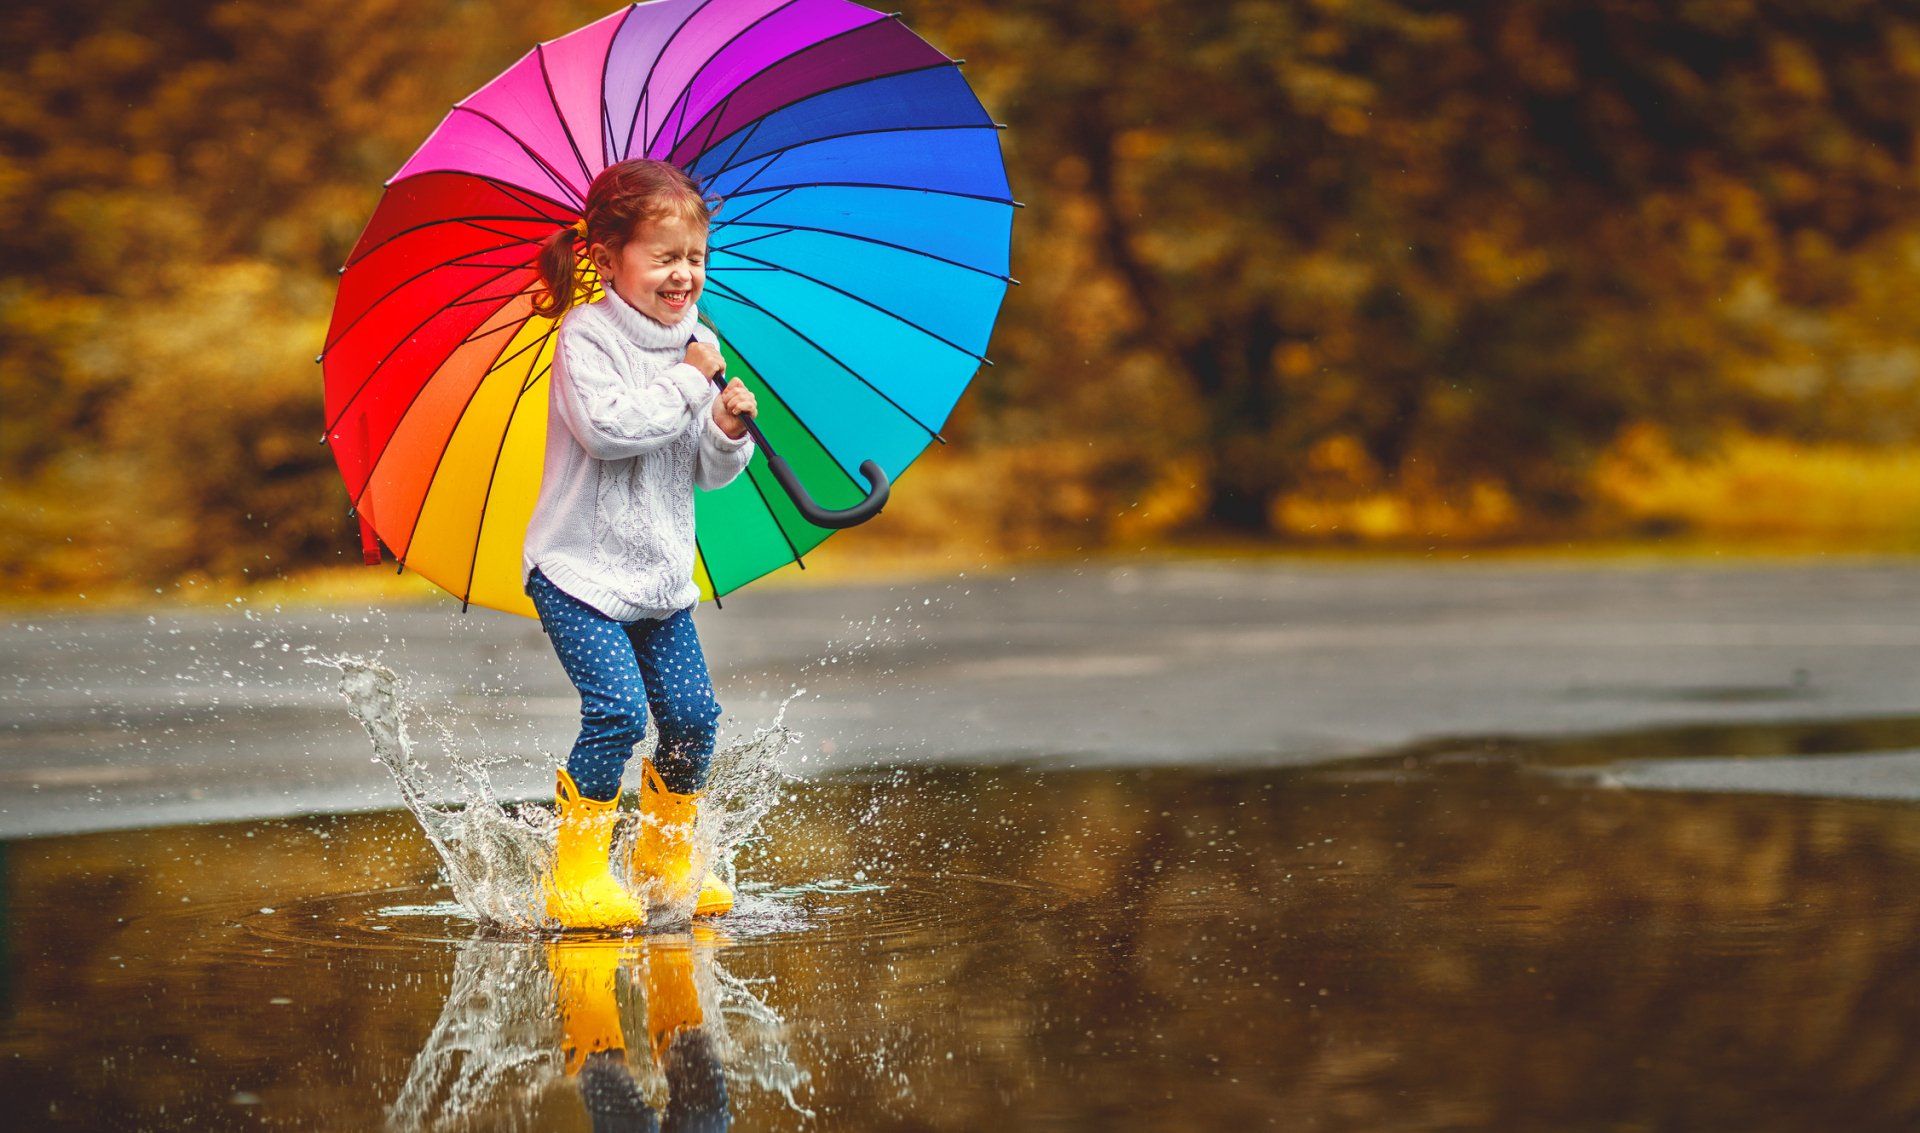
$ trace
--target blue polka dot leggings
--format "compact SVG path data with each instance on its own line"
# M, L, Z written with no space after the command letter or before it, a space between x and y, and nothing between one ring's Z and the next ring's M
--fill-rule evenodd
M536 568L529 577L526 589L567 674L581 694L582 727L567 760L567 771L585 797L603 801L618 796L622 773L636 743L644 738L648 709L652 711L660 735L654 761L666 788L679 794L700 790L706 783L720 712L689 608L665 618L620 622L566 593Z

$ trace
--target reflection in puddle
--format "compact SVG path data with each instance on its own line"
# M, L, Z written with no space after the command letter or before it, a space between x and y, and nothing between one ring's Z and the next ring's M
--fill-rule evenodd
M496 940L451 902L433 851L405 813L98 834L5 845L0 1092L31 1129L588 1129L719 1118L720 1087L733 1129L1225 1128L1279 1124L1302 1129L1913 1129L1920 1122L1920 1042L1910 1012L1920 993L1920 806L1892 801L1610 790L1531 770L1523 752L1498 760L1416 760L1316 772L927 770L800 784L741 852L741 908L707 939L672 933L612 941ZM1623 739L1605 758L1645 754Z
M792 1098L807 1076L788 1055L781 1020L745 980L728 973L719 957L727 939L700 926L689 934L622 940L563 939L545 943L474 940L459 945L448 999L386 1117L393 1129L429 1131L468 1128L487 1115L521 1113L547 1093L572 1093L598 1130L718 1130L730 1127L729 1084L776 1091L802 1116L810 1116Z

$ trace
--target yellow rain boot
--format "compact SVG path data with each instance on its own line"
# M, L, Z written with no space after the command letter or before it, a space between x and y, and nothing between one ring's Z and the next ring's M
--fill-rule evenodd
M559 817L554 868L545 885L547 914L565 928L616 928L643 924L646 916L646 902L625 889L612 875L609 858L612 834L618 817L616 800L600 801L584 798L564 767L557 772L556 805Z
M632 874L636 879L645 878L653 885L653 900L670 905L685 901L692 884L694 838L700 793L679 794L668 790L650 759L643 762L640 801L641 825L634 844ZM709 869L701 881L694 909L695 915L715 915L730 912L735 898L730 888Z
M647 1023L656 1062L664 1063L666 1052L674 1036L685 1030L699 1027L704 1021L695 980L692 948L684 945L656 945L649 950L646 983Z
M617 941L555 941L548 946L548 962L553 984L553 994L563 1033L562 1048L565 1072L570 1076L577 1074L591 1055L608 1051L624 1051L626 1047L615 990L625 946Z

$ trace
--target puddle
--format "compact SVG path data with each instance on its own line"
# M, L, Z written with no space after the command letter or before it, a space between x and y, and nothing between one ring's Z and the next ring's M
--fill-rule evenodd
M796 784L736 855L743 899L735 917L625 940L502 938L455 905L420 826L405 812L45 838L0 845L0 1088L21 1128L148 1129L714 1129L1094 1128L1904 1130L1920 1124L1920 1046L1908 1010L1920 992L1920 806L1884 801L1622 791L1516 770L1506 760L1417 760L1319 772L919 770ZM1615 740L1615 757L1671 753Z

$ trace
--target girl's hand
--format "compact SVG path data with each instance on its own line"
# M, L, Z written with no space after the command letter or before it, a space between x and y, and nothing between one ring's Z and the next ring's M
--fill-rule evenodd
M730 438L737 440L746 434L746 428L743 418L757 417L757 404L753 394L739 378L731 380L712 401L712 416L717 426Z
M684 360L710 379L720 374L724 369L725 364L720 352L703 342L693 342L687 347Z

